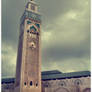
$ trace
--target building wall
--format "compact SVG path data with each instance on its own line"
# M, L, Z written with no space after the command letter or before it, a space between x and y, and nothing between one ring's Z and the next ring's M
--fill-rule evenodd
M73 78L69 79L55 80L42 81L42 92L91 92L90 85L91 85L90 82L90 77L82 77L80 78ZM14 84L10 83L12 84L2 84L2 92L15 92L13 91L14 89Z
M73 78L69 79L55 80L46 81L42 81L42 92L91 92L89 91L90 89L90 77L83 77L81 78Z
M5 84L2 84L1 89L2 87L1 91L2 90L1 92L14 92L14 83L7 84L3 83Z

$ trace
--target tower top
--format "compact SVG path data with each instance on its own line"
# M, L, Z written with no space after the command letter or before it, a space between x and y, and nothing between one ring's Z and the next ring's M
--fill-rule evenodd
M33 3L37 3L33 0L29 0L29 2Z
M26 10L31 11L37 13L38 11L38 6L34 0L29 0L26 6Z
M29 1L33 1L35 0L31 0Z

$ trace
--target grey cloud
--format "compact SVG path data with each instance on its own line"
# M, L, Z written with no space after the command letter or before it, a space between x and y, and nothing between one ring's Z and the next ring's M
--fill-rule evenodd
M43 65L42 69L45 70L52 70L57 69L61 71L62 72L70 72L79 71L90 70L90 66L89 68L90 64L89 62L88 64L88 59L84 58L79 58L81 59L75 58L70 58L72 59L67 59L62 62L60 60L59 63L57 63L53 61L51 62L49 61L47 65L47 62L43 63Z
M16 50L14 49L13 48L11 45L7 45L7 48L5 44L3 44L2 51L2 63L1 61L2 67L2 77L15 77L15 70L16 62L16 58L17 54L16 56Z
M88 3L90 3L89 0L84 1L86 0L83 0L79 1L81 0L52 0L54 1L50 0L38 0L40 1L36 0L37 1L39 2L41 9L40 7L40 12L41 10L43 17L42 15L43 20L46 20L42 22L44 22L43 26L45 27L47 24L48 23L52 23L50 22L56 19L54 18L56 18L61 14L62 15L68 11L71 10L77 11L75 10L79 11L77 10L83 11L84 6L85 7L82 3L86 3L84 2L88 1Z
M67 63L68 64L72 61L69 60L73 58L74 60L72 62L73 62L73 66L72 67L74 71L79 70L79 69L82 70L80 65L79 68L76 64L76 62L77 58L79 61L77 64L80 62L81 65L84 64L82 67L84 69L90 69L87 67L90 67L90 24L89 26L90 21L89 18L90 20L89 13L89 5L88 7L84 7L84 8L80 6L83 9L78 10L79 6L78 8L79 4L76 9L78 13L77 19L68 19L65 17L64 17L61 15L59 15L65 19L63 19L59 20L62 22L59 25L60 22L58 21L56 20L51 23L53 24L50 24L50 28L49 26L47 31L45 28L45 31L49 32L53 35L50 36L48 41L47 42L43 40L43 50L42 54L43 58L43 65L46 69L46 66L51 67L53 67L53 63L57 62L57 66L59 63L60 65L64 64L63 62ZM64 71L70 69L71 67L72 66L68 66L67 68L64 66L62 66L66 68ZM85 56L85 60L84 59L81 63L81 58L84 58ZM86 62L86 65L88 66L85 66L85 62ZM59 69L58 67L55 68ZM65 13L62 14L64 15ZM59 22L58 24L57 22L58 22ZM76 11L75 12L76 14ZM66 61L68 62L65 62ZM62 67L61 68L62 70Z
M89 70L90 68L90 0L34 0L37 1L39 3L40 7L40 11L42 15L42 70L58 69L65 72L70 71ZM14 76L15 72L16 60L17 48L18 44L19 28L20 18L23 13L24 9L24 7L27 1L21 0L10 0L6 2L6 0L3 0L2 3L2 48L11 48L15 50L10 51L10 49L2 49L2 55L6 55L5 56L2 61L2 76ZM13 69L10 73L9 69ZM68 16L67 14L70 12L70 13ZM7 64L5 63L8 61L9 61ZM71 62L73 66L70 65ZM10 56L10 55L14 55L15 56ZM12 60L12 59L14 59L13 63ZM74 18L70 17L73 16ZM74 15L72 14L73 12L74 14ZM7 66L7 70L6 68Z
M3 0L2 3L2 42L4 42L8 44L6 45L11 44L11 45L16 47L15 48L17 47L15 46L16 44L17 43L18 43L19 29L20 17L22 14L24 9L23 5L23 3L24 5L23 0L13 0L15 1L11 0L7 1L8 0Z

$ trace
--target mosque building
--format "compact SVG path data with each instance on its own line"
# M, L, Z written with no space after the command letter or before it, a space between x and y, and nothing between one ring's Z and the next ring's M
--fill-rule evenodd
M25 10L20 20L20 31L19 38L18 49L17 58L16 73L16 77L14 78L8 78L2 79L2 92L91 92L90 83L90 72L88 71L82 71L76 72L64 73L57 70L47 71L41 72L41 16L39 12L38 11L38 5L32 0L30 0L27 4L25 8Z

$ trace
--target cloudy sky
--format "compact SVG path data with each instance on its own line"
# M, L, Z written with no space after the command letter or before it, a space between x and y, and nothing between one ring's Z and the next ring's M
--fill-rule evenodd
M39 5L40 10L42 17L42 62L42 71L51 70L59 70L63 72L70 72L79 71L90 70L90 0L36 0L36 1ZM28 0L2 0L2 77L14 77L15 75L16 62L17 54L18 41L19 31L19 26L20 18L24 10L24 8Z

